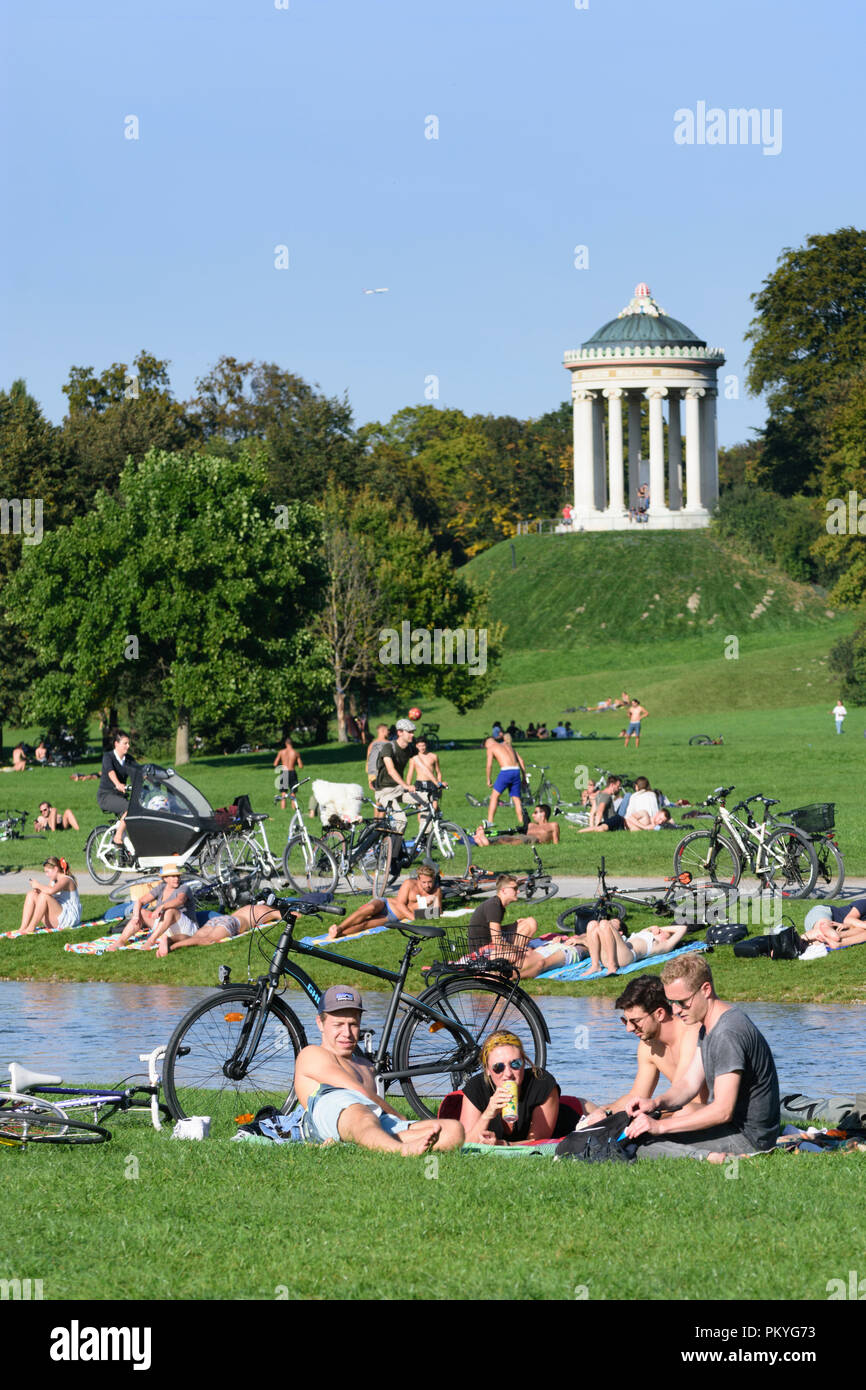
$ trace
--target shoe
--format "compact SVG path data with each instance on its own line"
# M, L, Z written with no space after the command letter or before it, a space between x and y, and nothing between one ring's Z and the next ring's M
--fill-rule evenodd
M829 954L829 950L825 943L819 942L812 942L799 956L799 960L807 960L821 958Z

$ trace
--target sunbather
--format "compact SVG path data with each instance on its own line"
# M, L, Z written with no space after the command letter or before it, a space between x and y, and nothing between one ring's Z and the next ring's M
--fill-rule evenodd
M803 934L809 941L822 943L832 949L866 943L866 897L843 905L820 906L811 909L806 915Z
M592 973L604 967L604 974L613 975L619 968L675 950L688 930L688 923L683 923L665 927L654 924L629 936L625 935L622 922L615 919L593 919L587 923L586 942L592 963Z
M145 943L147 947L155 946L162 935L173 928L175 935L193 935L199 930L194 896L190 889L181 886L181 875L178 865L167 862L160 871L161 882L136 900L131 917L116 941L109 944L108 951L114 951L124 945L144 927L148 927L150 933Z
M405 881L393 899L374 897L341 922L333 923L328 932L329 939L335 940L377 927L402 921L412 921L417 911L428 912L433 916L441 916L442 904L441 889L435 887L435 866L425 864L420 867L416 877Z
M171 951L188 946L205 946L242 935L254 927L271 923L279 919L280 912L264 903L258 903L238 908L231 914L214 914L191 934L168 930L160 937L156 949L157 957L164 957Z
M47 887L30 878L31 887L26 896L23 907L20 929L23 934L30 934L40 927L66 928L77 925L81 920L81 908L76 879L69 872L69 866L65 859L52 856L45 861L43 866L48 877Z

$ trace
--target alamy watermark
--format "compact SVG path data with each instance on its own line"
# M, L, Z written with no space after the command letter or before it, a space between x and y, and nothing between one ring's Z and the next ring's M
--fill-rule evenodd
M856 535L866 535L866 498L860 499L857 492L852 490L848 494L846 499L832 498L825 504L828 515L825 525L827 533L833 535L845 534Z
M19 1301L44 1300L43 1279L17 1278L11 1279L0 1279L0 1301L12 1300Z
M399 632L390 628L379 630L380 643L379 660L382 665L466 665L471 675L483 675L487 668L487 629L440 629L412 628L410 621L403 621Z
M22 535L24 545L38 545L43 537L43 499L11 499L1 498L0 503L0 533Z
M707 107L706 101L698 100L695 109L679 108L674 113L674 142L681 145L761 145L764 156L776 156L782 152L782 108L731 108Z

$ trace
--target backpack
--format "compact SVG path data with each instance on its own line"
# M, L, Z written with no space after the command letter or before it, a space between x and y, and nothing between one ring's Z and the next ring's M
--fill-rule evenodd
M630 1162L635 1159L638 1141L626 1141L620 1137L631 1119L624 1110L607 1117L597 1124L574 1132L562 1139L556 1148L554 1159L569 1158L590 1162L612 1161L617 1162Z
M717 946L738 943L748 936L748 927L738 923L720 923L710 926L707 930L705 938L708 945Z

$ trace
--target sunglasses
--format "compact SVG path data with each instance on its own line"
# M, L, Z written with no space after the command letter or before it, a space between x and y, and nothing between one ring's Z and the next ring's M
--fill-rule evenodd
M692 994L683 999L675 999L665 996L667 1003L674 1009L680 1009L684 1010L689 1007L699 990L695 990Z
M524 1069L526 1064L525 1059L520 1058L516 1059L511 1059L509 1063L501 1062L491 1065L491 1070L495 1075L499 1075L506 1070L506 1066L517 1071Z

